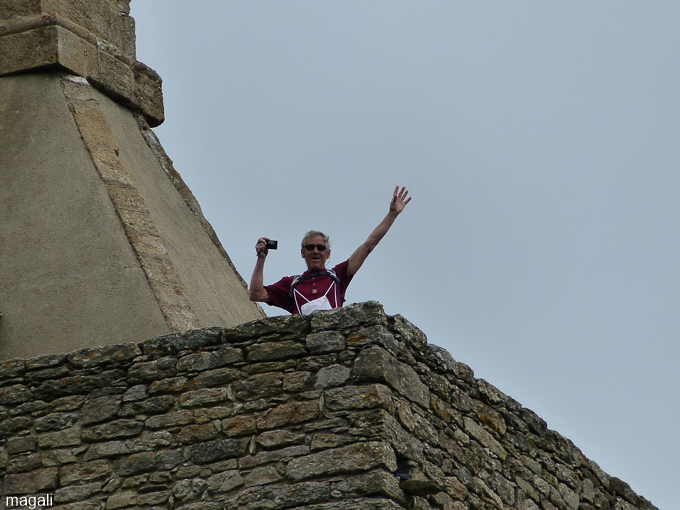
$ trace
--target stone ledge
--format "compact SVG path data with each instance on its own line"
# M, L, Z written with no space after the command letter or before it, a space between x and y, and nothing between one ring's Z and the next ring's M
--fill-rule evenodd
M120 103L141 113L152 127L160 125L164 120L161 78L153 70L120 51L118 47L98 37L93 33L57 14L50 14L41 16L26 16L0 22L0 54L4 55L0 63L0 76L22 72L45 69L63 70L85 78L94 86Z

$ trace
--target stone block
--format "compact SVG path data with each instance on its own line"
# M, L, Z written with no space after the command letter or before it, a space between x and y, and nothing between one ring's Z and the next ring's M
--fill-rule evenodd
M140 348L135 344L129 343L127 344L122 344L80 349L69 353L67 357L69 362L74 366L80 368L87 368L112 363L119 363L131 360L142 354Z
M143 423L132 419L122 419L105 423L84 429L82 433L83 439L87 441L99 441L137 436L141 431L143 427Z
M247 358L249 362L268 361L281 360L300 357L307 353L304 345L299 342L293 341L280 341L278 342L269 342L253 345L247 349Z
M143 382L149 382L175 376L176 370L177 359L173 357L164 357L153 361L136 363L128 371L127 377L130 384L135 384Z
M177 366L177 371L181 373L186 372L198 371L199 372L223 367L243 360L243 356L240 350L230 347L225 346L213 351L205 351L185 356L179 359Z
M397 468L396 459L393 449L385 442L362 442L343 447L324 451L293 459L288 463L286 471L288 477L295 482L307 479L341 473L352 473L370 470L377 467L381 467L394 472Z
M390 411L394 409L392 392L387 386L380 384L371 384L364 386L345 386L338 388L327 389L324 393L326 406L332 410L359 410L377 408L385 409Z
M2 486L4 495L17 495L30 494L34 495L43 492L49 491L58 487L59 479L59 472L57 468L44 468L27 473L7 474L4 478Z
M374 346L360 353L356 360L353 370L353 377L360 381L365 380L375 380L387 383L398 392L410 400L418 404L425 409L430 409L430 396L428 388L423 384L418 375L411 367L398 361L386 350L378 346Z
M23 385L15 385L1 388L0 389L0 405L14 405L27 402L33 398L32 392Z
M269 398L278 395L282 392L282 373L272 373L257 374L233 383L233 387L235 392L236 398L242 401L247 401L262 398Z
M347 345L347 342L343 334L336 331L322 331L308 335L305 341L307 349L314 354L320 354L339 351L346 349Z
M228 396L227 388L206 388L193 391L188 391L180 395L179 403L181 407L196 407L218 403L226 400Z
M212 441L201 443L187 447L187 457L195 464L206 464L237 457L245 453L249 440L247 439L231 439Z
M133 454L123 459L116 463L116 472L121 476L129 476L154 470L156 467L156 456L154 452L141 452L143 453Z
M351 373L351 369L343 365L335 364L321 369L317 374L316 379L315 388L322 389L340 386L346 383L350 379Z
M104 460L97 460L90 462L84 462L76 464L71 464L63 466L59 472L59 482L62 487L71 484L76 483L87 482L104 479L111 475L111 469L109 463Z
M262 414L257 421L257 427L261 430L266 430L283 427L292 424L302 423L318 417L320 413L319 403L316 401L304 401L302 402L290 402L269 410Z

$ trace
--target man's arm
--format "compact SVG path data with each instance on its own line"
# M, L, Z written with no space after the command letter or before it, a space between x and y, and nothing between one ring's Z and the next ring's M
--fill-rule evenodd
M264 287L264 268L265 262L268 252L266 245L267 238L264 237L259 239L256 245L257 260L251 279L249 289L249 297L251 301L266 302L270 300L269 295Z
M400 189L398 185L394 191L390 206L389 212L385 217L369 236L365 242L356 249L349 259L348 270L348 275L353 276L361 267L368 256L382 239L388 231L398 216L404 209L411 199L408 195L408 191L404 186Z

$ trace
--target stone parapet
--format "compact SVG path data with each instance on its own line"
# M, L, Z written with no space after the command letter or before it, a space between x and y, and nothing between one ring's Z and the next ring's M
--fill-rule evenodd
M51 69L62 70L85 78L102 91L124 105L142 113L152 127L161 124L164 119L161 79L153 70L136 60L134 21L129 15L129 0L4 0L0 6L0 76L26 71Z
M155 338L145 342L83 349L64 354L10 360L0 364L0 473L3 497L48 494L58 509L171 508L182 510L242 510L303 508L307 510L478 509L650 510L656 508L621 481L606 474L567 439L548 429L544 421L485 381L475 378L471 369L427 341L424 334L401 316L386 316L380 304L371 302L306 317L294 316L261 319L231 329L211 328Z

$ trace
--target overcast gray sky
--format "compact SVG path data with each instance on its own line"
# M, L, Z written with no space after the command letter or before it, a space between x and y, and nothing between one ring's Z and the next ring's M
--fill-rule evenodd
M587 456L662 509L676 508L680 497L679 386L680 224L680 137L679 2L610 0L557 2L536 1L271 0L133 0L138 58L163 76L167 121L155 131L246 281L255 263L254 243L262 234L279 240L279 250L267 257L266 282L305 270L298 246L304 231L315 227L332 235L332 263L346 259L385 215L394 185L407 185L414 199L355 278L347 294L348 302L379 300L389 314L401 314L423 330L429 340L547 421L547 425L573 441Z

